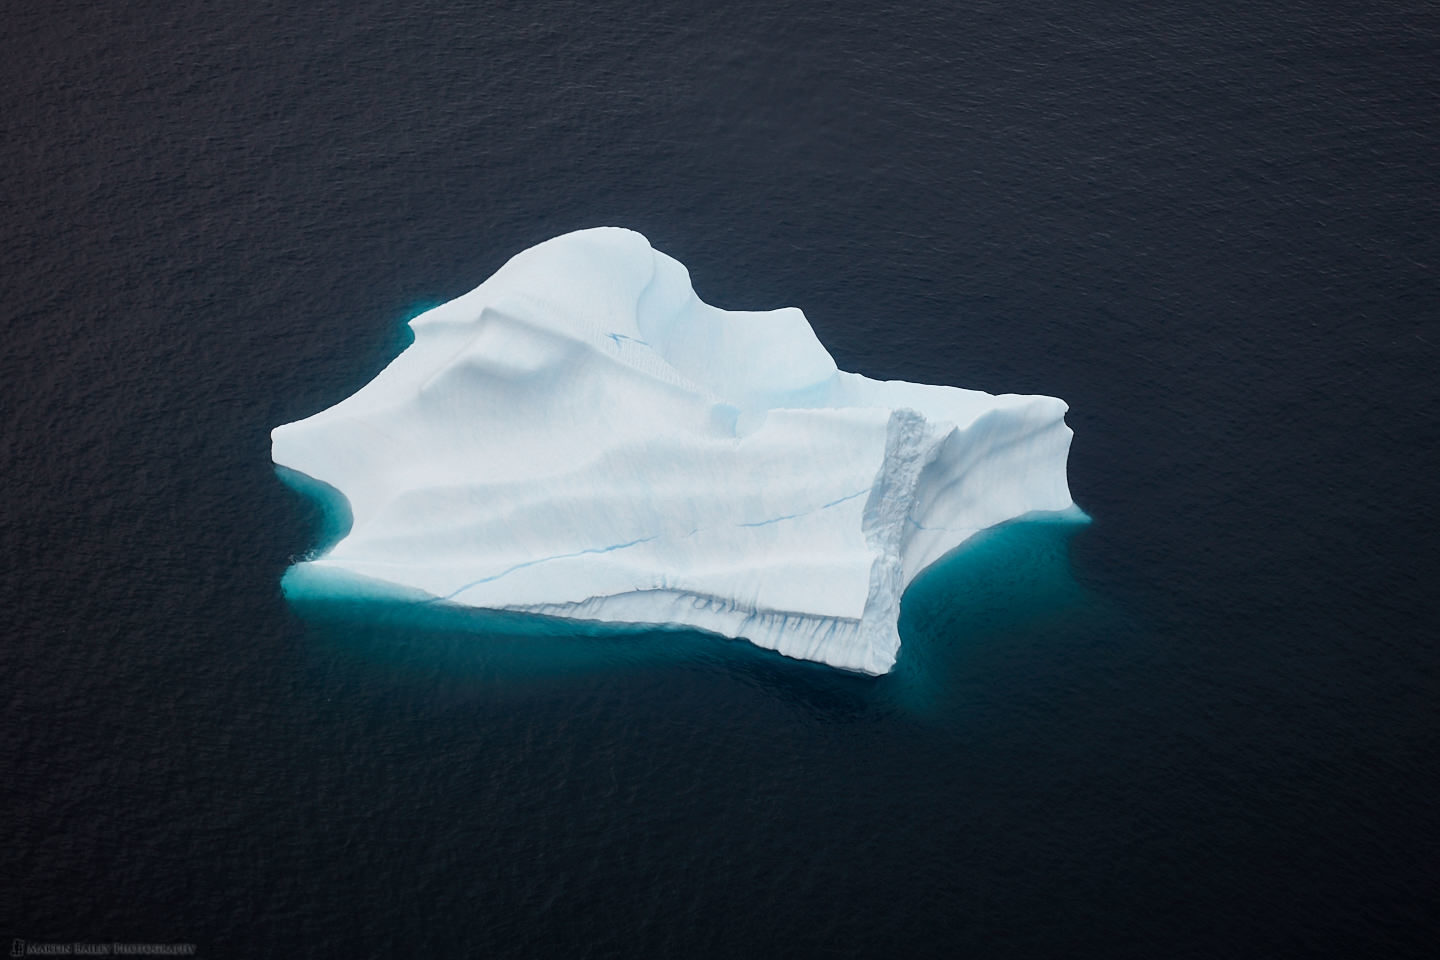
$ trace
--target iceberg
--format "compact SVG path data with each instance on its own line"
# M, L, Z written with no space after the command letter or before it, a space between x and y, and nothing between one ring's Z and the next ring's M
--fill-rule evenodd
M1061 399L871 379L839 370L798 308L731 312L701 302L683 265L631 230L608 227L571 232L519 253L476 289L412 319L413 342L370 383L329 409L272 431L273 461L337 490L350 510L350 529L328 551L291 569L307 584L471 607L613 623L685 626L749 641L782 654L873 675L887 674L897 659L900 596L919 572L980 531L1021 516L1074 510L1065 475L1071 436Z

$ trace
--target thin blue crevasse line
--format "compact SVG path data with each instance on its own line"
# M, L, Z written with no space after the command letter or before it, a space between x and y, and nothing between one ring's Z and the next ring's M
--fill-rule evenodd
M784 520L796 518L826 509L856 498L869 492L869 487L821 505L814 509L759 521L738 523L737 526L748 527L754 527L776 523Z
M573 558L585 555L611 552L658 539L658 534L622 543L525 561L496 574L478 579L463 585L440 599L452 600L462 593L478 585L497 580L520 569L555 560ZM812 513L835 506L870 492L867 488L823 504L812 510L755 522L741 523L737 526L753 527L770 524ZM698 532L696 527L687 537Z
M605 335L618 345L623 341L629 341L648 346L647 342L640 339L617 333L612 332Z
M499 579L520 569L555 560L578 557L584 555L610 552L658 539L658 536L650 536L623 543L602 547L586 549L570 553L540 558L519 563L499 573L470 582L442 598L451 601L460 594L478 585Z

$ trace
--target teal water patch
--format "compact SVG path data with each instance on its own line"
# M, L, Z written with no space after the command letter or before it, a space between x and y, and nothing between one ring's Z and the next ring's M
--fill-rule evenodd
M410 325L413 321L439 307L444 305L447 301L434 301L415 304L406 313L406 318L399 327L398 334L402 341L399 345L400 351L414 342L414 334Z
M998 659L1020 655L1047 659L1055 646L1089 630L1100 607L1095 597L1075 580L1070 561L1070 542L1090 521L1078 508L1063 513L1033 515L982 531L925 570L913 581L902 599L898 628L903 642L894 669L882 681L899 704L925 712L962 702L987 682L987 674Z
M349 533L353 525L353 516L348 499L336 488L298 471L276 464L274 468L278 479L286 486L300 494L308 509L307 521L313 531L310 541L314 544L300 560L312 560L324 555Z
M537 683L549 687L600 674L634 673L640 669L710 661L724 653L747 660L771 653L745 643L688 628L579 621L532 614L474 608L415 595L364 578L334 575L304 563L287 570L284 582L286 598L321 643L401 677L416 679L439 676L452 680L533 689Z

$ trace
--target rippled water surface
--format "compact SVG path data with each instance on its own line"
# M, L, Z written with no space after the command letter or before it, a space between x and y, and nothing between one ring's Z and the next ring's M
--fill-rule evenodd
M1436 515L1440 105L1437 10L1425 4L1284 3L669 4L651 7L569 3L70 4L10 8L0 38L0 309L3 313L0 698L0 933L31 940L195 942L199 956L971 956L1233 957L1430 955L1440 875ZM405 319L476 285L514 252L559 232L603 223L631 226L689 266L701 296L728 309L801 305L841 367L877 376L1064 397L1075 434L1070 483L1090 525L1018 524L996 530L927 573L906 595L896 672L868 680L681 630L583 635L506 617L431 616L377 603L286 603L280 575L325 535L324 511L276 478L267 431L348 396L403 347Z

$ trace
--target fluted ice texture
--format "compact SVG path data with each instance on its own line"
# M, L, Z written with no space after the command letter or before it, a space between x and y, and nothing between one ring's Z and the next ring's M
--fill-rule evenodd
M310 580L320 573L455 604L597 621L691 625L801 658L876 675L889 671L901 645L896 626L901 593L919 571L980 530L1023 514L1071 508L1065 470L1071 434L1059 399L875 380L838 370L799 309L729 312L700 302L685 268L632 230L597 228L564 235L523 251L475 290L413 319L414 342L367 386L328 410L273 430L273 460L332 486L348 499L354 524L327 554L305 563Z

